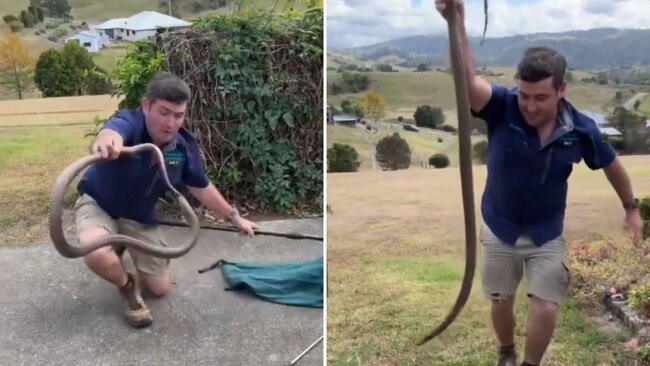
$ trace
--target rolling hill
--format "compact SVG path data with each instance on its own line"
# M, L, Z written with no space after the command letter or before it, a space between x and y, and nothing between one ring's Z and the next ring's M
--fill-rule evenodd
M470 43L478 65L513 67L518 62L525 48L537 45L543 45L555 48L565 55L570 68L584 70L603 69L613 67L623 67L628 68L634 65L650 65L650 29L627 29L599 28L589 30L573 31L558 33L542 33L495 38L487 38L481 47L479 37L470 37ZM445 65L448 51L448 41L446 35L426 36L423 35L397 39L368 46L335 51L339 54L351 56L363 61L378 61L387 57L402 59L402 66L415 67L421 62L441 66Z

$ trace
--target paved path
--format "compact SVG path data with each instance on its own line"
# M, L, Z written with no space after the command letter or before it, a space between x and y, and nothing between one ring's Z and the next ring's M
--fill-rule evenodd
M323 334L323 310L287 306L265 302L244 293L224 291L225 283L219 269L200 274L197 270L222 259L234 261L289 261L315 258L322 255L323 243L319 241L297 240L268 236L246 238L234 233L217 231L203 231L199 243L187 256L171 261L176 284L172 292L163 299L144 298L153 310L154 325L140 330L129 327L123 320L123 305L115 287L93 275L79 259L72 260L61 257L48 242L25 248L0 248L0 364L5 365L208 365L237 366L286 365ZM262 222L261 229L323 236L322 219ZM323 346L322 341L295 366L323 365ZM167 233L171 239L181 240L186 234L185 228L170 228Z
M634 105L636 101L644 98L649 93L637 93L626 102L624 104L624 108L628 109L629 110L634 110Z

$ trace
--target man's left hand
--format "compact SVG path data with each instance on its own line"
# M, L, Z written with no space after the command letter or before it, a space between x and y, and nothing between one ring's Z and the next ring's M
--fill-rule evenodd
M245 234L250 237L254 237L254 230L259 228L256 224L239 216L233 222L237 227L241 229L243 234Z
M633 236L634 242L637 246L641 243L643 235L643 222L641 218L639 209L634 209L628 210L626 212L625 222L628 230L630 230Z

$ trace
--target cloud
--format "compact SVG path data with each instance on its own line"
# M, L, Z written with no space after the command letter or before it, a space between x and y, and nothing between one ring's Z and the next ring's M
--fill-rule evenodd
M600 27L637 28L650 28L650 18L647 14L650 9L650 0L489 0L488 26L487 37L497 37L540 32L558 32L572 30L581 30ZM446 24L435 9L434 0L326 0L327 22L327 38L328 48L344 48L365 45L402 37L426 34L447 34ZM474 36L482 36L484 20L483 0L467 0L465 22L468 33Z

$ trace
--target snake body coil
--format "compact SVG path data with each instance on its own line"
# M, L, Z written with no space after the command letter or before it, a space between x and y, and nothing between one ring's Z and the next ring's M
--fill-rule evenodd
M153 151L161 170L161 175L167 185L179 199L183 215L190 227L190 234L186 243L178 247L165 247L155 246L124 235L118 234L102 236L93 242L81 247L69 244L64 235L62 219L65 192L72 181L84 168L98 161L107 160L97 155L92 155L81 158L66 168L58 177L51 194L49 213L49 228L50 236L55 248L63 257L70 258L82 257L95 250L110 245L117 245L137 250L155 257L164 258L177 258L189 252L197 242L200 227L198 219L191 206L184 196L173 187L168 178L163 155L159 148L153 144L148 143L122 148L121 154L135 154L150 150Z

